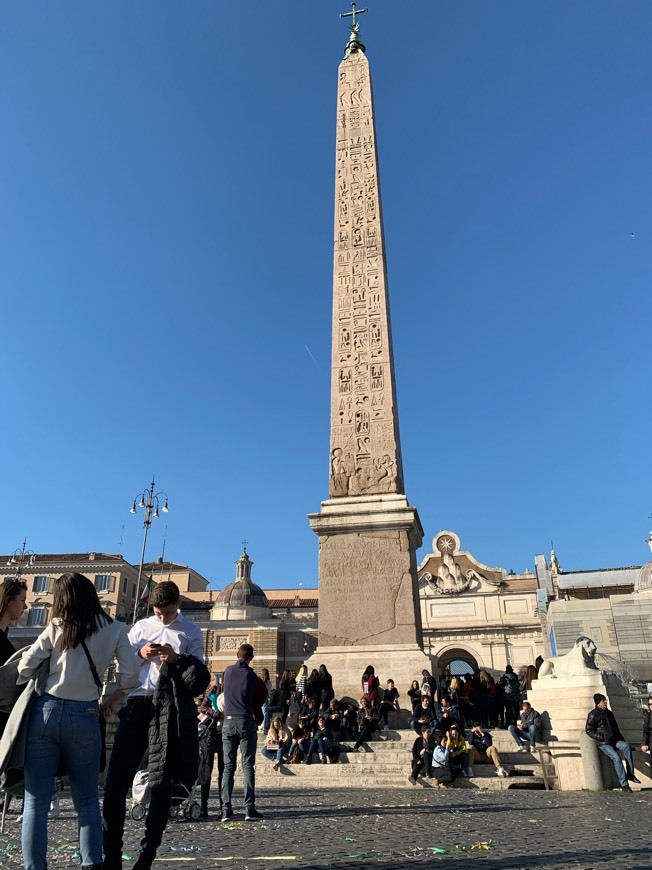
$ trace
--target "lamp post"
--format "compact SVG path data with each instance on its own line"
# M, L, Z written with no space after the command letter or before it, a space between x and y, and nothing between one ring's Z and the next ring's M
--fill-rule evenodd
M168 498L167 494L163 492L155 493L155 481L154 477L149 488L145 490L134 498L130 513L137 514L137 507L145 510L145 516L143 524L144 528L144 532L140 563L139 568L133 614L133 623L135 623L140 597L140 590L148 532L153 519L159 518L159 511L160 499L164 498L165 500L161 510L165 513L169 512Z
M26 537L20 548L16 548L10 556L7 562L8 567L16 566L15 571L15 575L18 580L21 577L23 570L32 566L36 559L36 555L33 551L26 549Z

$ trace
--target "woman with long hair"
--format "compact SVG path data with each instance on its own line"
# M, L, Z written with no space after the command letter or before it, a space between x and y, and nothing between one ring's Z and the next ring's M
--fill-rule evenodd
M379 680L376 676L374 667L369 664L363 673L361 681L363 697L367 699L374 708L378 705L379 699L378 695L379 691Z
M124 624L114 621L103 611L93 583L80 573L68 573L60 577L54 584L52 619L34 643L23 653L18 668L20 682L26 682L45 661L49 660L45 694L32 701L27 728L27 751L25 762L25 799L22 830L22 848L25 865L30 870L45 870L47 850L47 817L54 778L60 761L64 763L78 820L79 846L82 867L102 868L102 826L97 791L101 744L99 720L98 682L113 659L117 658L116 685L126 692L139 684L139 661L130 645Z
M279 688L281 697L282 711L282 720L284 724L288 716L291 697L290 671L286 669L283 672L279 682Z
M307 665L303 664L298 673L296 681L296 691L297 697L300 702L303 702L305 696L308 671Z
M532 688L532 684L534 680L538 679L537 669L535 665L529 665L526 669L521 684L521 692L522 700L527 699L527 694ZM0 626L1 628L1 621Z
M17 578L7 577L0 586L0 667L15 653L15 649L8 638L8 630L10 623L19 619L27 608L26 602L27 584Z
M318 709L321 702L321 680L319 671L316 668L311 671L306 683L306 699L314 699Z
M272 684L269 671L267 668L261 668L261 678L265 685L267 690L267 697L262 706L263 722L260 730L265 733L269 730L270 724L270 699L272 688Z
M332 677L323 663L319 667L319 676L321 688L321 711L326 711L329 707L330 701L335 697L333 687L333 682Z

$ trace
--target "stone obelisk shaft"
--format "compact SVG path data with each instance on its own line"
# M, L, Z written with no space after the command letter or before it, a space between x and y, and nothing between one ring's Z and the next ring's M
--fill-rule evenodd
M404 493L395 390L380 192L369 64L363 52L357 50L340 63L337 109L335 224L331 412L330 498L385 493Z
M433 665L423 651L415 552L421 544L423 533L417 512L408 503L404 494L397 410L372 95L369 66L354 25L346 56L339 68L337 123L331 420L329 500L322 503L320 514L309 515L311 526L319 538L319 646L308 666L325 663L332 673L337 694L359 697L361 671L371 663L385 679L390 676L402 685Z

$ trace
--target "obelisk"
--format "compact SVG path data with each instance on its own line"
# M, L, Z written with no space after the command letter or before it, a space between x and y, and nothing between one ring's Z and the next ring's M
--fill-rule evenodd
M423 651L415 552L422 543L423 532L416 509L410 507L404 493L392 345L370 69L360 37L354 3L349 42L338 72L335 206L330 455L330 499L321 503L321 513L309 515L311 526L319 538L319 639L309 665L325 663L333 675L336 694L359 697L362 671L371 663L382 681L393 677L401 692L432 663Z

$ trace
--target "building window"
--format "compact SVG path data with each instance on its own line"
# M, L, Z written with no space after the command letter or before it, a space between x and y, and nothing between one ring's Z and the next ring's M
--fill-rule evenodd
M122 591L123 595L127 595L128 583L128 579L126 576L124 579L123 577Z
M43 607L33 607L28 611L27 618L27 626L42 626L46 625L47 617L47 610Z
M36 575L34 579L33 586L33 592L38 594L39 593L43 594L48 592L49 582L49 575ZM42 624L40 623L33 623L36 624Z
M132 600L135 599L136 595L136 586L135 582L132 586L132 591L131 596Z
M111 574L98 574L95 578L95 588L98 593L105 593L111 591Z
M288 648L289 652L298 652L298 638L295 636L291 636L289 639L289 644Z

